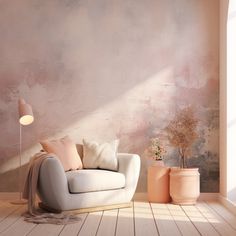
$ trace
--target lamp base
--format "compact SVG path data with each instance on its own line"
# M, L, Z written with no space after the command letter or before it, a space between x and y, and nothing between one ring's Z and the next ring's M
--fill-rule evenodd
M23 205L28 203L28 201L24 199L17 199L19 200L12 201L11 204L18 205Z

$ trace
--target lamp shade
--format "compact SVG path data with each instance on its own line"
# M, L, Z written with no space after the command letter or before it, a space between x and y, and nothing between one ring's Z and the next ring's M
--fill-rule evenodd
M32 123L34 120L32 109L30 105L26 103L24 99L20 98L18 102L19 116L19 120L20 124L24 125L28 125Z

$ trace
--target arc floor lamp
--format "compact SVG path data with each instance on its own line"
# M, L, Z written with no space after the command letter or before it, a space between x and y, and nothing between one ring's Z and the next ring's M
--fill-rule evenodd
M20 98L18 102L19 120L19 137L20 141L19 146L19 199L11 203L16 204L24 204L27 202L23 199L22 198L22 176L21 172L22 162L22 124L23 126L30 125L34 120L34 118L31 106L30 105L26 103L24 99Z

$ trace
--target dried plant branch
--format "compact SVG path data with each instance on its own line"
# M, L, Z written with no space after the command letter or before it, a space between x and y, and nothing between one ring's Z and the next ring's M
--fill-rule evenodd
M179 156L180 154L180 167L183 168L185 167L185 160L188 155L190 155L191 151L191 146L198 136L197 132L197 128L198 120L195 116L192 107L187 107L177 112L173 120L171 120L165 129L166 130L168 139L170 144L178 148Z

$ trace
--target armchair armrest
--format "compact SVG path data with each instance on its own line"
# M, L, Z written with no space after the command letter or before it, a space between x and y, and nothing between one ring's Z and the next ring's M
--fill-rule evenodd
M41 199L42 200L46 201L47 205L51 206L52 205L61 205L65 198L64 197L62 193L67 194L69 193L68 186L67 178L66 177L65 172L61 163L57 158L49 158L45 159L41 166L40 171L38 187L38 192Z
M139 155L135 154L122 153L118 153L117 157L119 166L118 167L118 172L123 173L125 176L126 180L126 184L125 188L129 189L133 189L134 192L136 189L140 172L140 159Z

